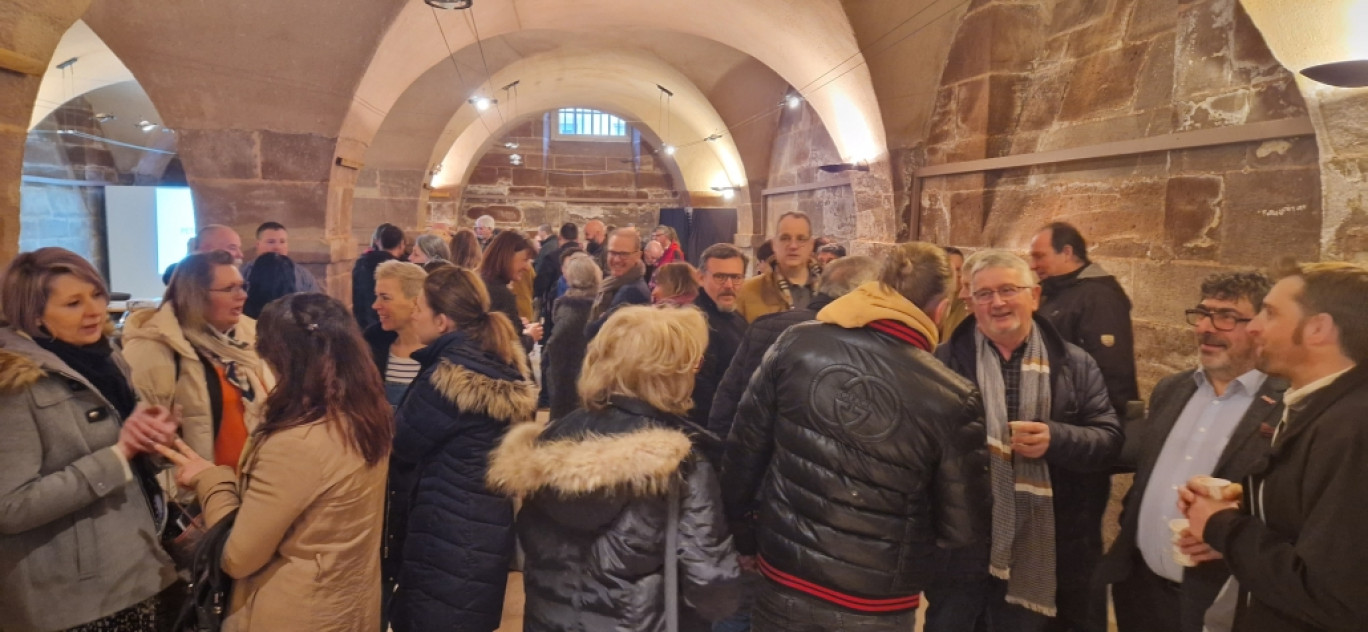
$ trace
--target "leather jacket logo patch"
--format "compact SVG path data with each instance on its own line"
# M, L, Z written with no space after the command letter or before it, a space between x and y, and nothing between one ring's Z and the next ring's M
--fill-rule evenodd
M850 365L835 365L820 371L812 382L809 402L813 403L815 417L822 422L846 433L862 442L878 442L887 438L895 428L900 418L901 405L895 388L883 378L866 374Z

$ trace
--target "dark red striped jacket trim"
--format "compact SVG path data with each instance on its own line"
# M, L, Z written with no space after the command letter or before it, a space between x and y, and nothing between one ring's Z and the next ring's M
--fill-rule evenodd
M919 595L915 594L909 596L885 599L870 599L853 596L820 586L776 569L765 561L763 557L757 556L757 562L762 574L771 580L782 585L825 601L853 610L870 613L890 613L916 609L919 605Z
M930 342L924 334L903 323L892 320L877 320L869 323L868 327L895 337L928 352L932 352L933 348Z

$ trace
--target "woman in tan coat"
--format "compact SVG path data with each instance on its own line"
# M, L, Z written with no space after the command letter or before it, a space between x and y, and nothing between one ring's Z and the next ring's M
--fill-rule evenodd
M260 341L264 359L281 380L266 399L263 421L251 438L243 456L240 476L227 466L215 467L180 440L175 451L162 447L161 453L177 465L176 482L194 489L211 526L236 509L238 513L224 549L222 567L235 580L230 608L223 630L233 632L265 630L352 631L374 632L380 625L380 554L386 473L394 426L379 376L348 310L339 301L320 294L295 294L273 302L262 312Z
M237 466L248 434L259 424L261 409L271 385L271 377L261 364L256 345L256 321L242 314L247 295L246 284L227 251L217 251L189 256L178 265L160 309L134 312L124 326L124 355L131 369L133 385L140 399L153 405L179 407L182 415L181 436L198 454L218 464ZM169 490L175 489L168 479L162 483Z

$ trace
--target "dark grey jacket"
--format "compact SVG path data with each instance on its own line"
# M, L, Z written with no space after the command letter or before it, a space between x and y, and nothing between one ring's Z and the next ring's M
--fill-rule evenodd
M1173 427L1197 388L1193 370L1186 370L1162 379L1153 391L1149 413L1143 422L1134 422L1127 427L1125 456L1134 454L1136 472L1134 482L1125 499L1120 519L1120 532L1099 566L1098 577L1102 584L1117 584L1128 578L1136 564L1144 565L1137 547L1138 522L1142 500L1156 462ZM1283 413L1282 396L1287 387L1287 381L1271 377L1266 380L1229 439L1211 475L1234 481L1242 480L1258 465L1269 447L1269 435ZM1229 576L1229 569L1224 561L1215 560L1184 570L1180 594L1182 632L1202 632L1204 614Z
M594 299L590 297L563 296L556 301L553 314L556 326L548 340L544 352L547 356L547 372L543 375L544 388L549 390L550 420L559 419L579 407L579 397L577 391L577 382L586 352L588 341L585 331Z
M1130 300L1114 276L1107 272L1098 264L1092 263L1071 274L1045 279L1042 283L1042 302L1039 312L1065 342L1078 346L1094 359L1103 376L1110 401L1119 418L1125 419L1129 402L1139 400L1136 371Z
M730 615L737 605L739 569L723 515L718 481L712 465L695 449L695 442L711 440L705 431L679 416L663 413L636 399L616 398L605 411L579 410L542 428L533 426L514 427L490 459L489 487L524 498L516 529L525 554L524 575L526 601L524 629L530 632L624 630L651 632L665 630L664 569L669 487L679 486L678 563L681 630L708 630L708 623Z
M55 356L9 328L0 329L0 627L7 632L43 632L69 628L102 618L156 595L176 578L171 562L160 546L146 495L111 448L117 441L122 420L96 388Z

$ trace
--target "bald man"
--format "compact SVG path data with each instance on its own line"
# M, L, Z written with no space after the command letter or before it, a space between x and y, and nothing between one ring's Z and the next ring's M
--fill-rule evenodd
M234 265L241 266L243 262L242 244L241 237L230 227L217 224L211 224L205 226L198 231L194 239L196 246L193 252L188 254L198 254L221 250L228 252L233 257ZM178 263L173 263L163 272L162 279L164 284L169 284Z

